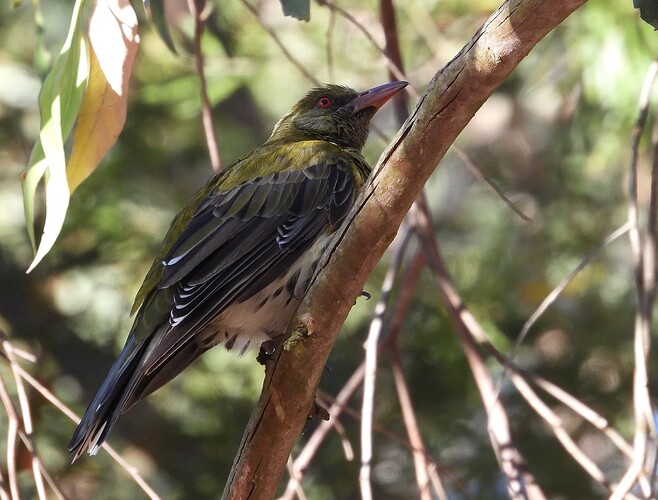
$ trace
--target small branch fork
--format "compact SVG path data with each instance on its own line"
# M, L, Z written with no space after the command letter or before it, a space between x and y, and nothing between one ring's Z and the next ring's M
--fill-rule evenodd
M46 487L46 482L55 498L65 499L66 497L42 462L32 438L33 426L26 383L72 421L79 424L80 418L42 384L20 365L17 358L21 358L29 362L35 362L36 358L32 354L14 347L5 334L0 329L0 358L7 363L13 376L13 385L19 404L17 408L8 390L4 377L0 373L0 402L3 406L9 422L7 440L7 478L0 474L0 499L19 500L21 496L18 484L17 467L19 442L23 444L30 456L35 487L39 500L50 499ZM141 476L135 467L130 466L110 445L104 444L103 447L110 455L150 499L155 500L160 498Z

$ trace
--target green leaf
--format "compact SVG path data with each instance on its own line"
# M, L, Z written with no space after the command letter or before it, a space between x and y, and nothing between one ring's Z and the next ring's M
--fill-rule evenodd
M79 112L84 94L89 70L86 42L80 31L80 16L84 0L77 0L74 6L68 34L60 53L55 60L52 68L45 80L39 95L39 105L41 117L41 127L38 140L33 149L27 169L23 176L23 192L26 221L31 242L36 251L35 258L27 271L31 271L52 247L62 227L69 200L69 190L66 178L66 158L64 148L64 142L71 132ZM34 214L36 189L42 178L46 180L46 220L38 247L36 241Z
M38 141L31 154L30 161L30 168L21 174L21 180L22 184L24 209L28 234L34 253L37 251L35 229L35 196L38 185L41 179L45 174L48 166L41 145Z
M293 17L300 20L305 21L310 21L310 0L280 0L283 8L284 15Z
M166 20L164 0L144 0L144 7L150 15L152 23L154 24L161 38L172 53L177 54Z

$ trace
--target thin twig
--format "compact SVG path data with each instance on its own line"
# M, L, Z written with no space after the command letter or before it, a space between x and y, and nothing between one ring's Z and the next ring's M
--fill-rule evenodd
M2 472L2 470L0 467L0 500L10 500L10 496L9 494L7 481ZM1 380L1 375L0 378Z
M0 375L0 401L2 401L8 420L7 443L7 449L6 453L7 459L7 475L12 499L16 500L20 500L20 492L18 487L18 483L16 465L16 454L19 420L16 409L10 397L3 379Z
M583 269L597 257L604 248L628 232L630 228L629 223L626 223L607 236L601 244L588 253L570 273L551 291L532 314L522 327L521 331L517 337L514 345L512 351L509 356L510 362L515 359L521 345L532 327L544 313L557 299L564 290L576 277ZM497 386L500 386L506 375L504 371Z
M260 16L257 9L250 3L246 0L240 0L243 4L256 19L263 29L270 35L273 40L279 47L284 55L293 65L296 68L310 81L316 85L320 85L320 81L307 70L300 62L295 59L283 43L274 30L263 21Z
M334 72L333 49L333 36L335 27L335 23L336 19L335 11L330 10L329 15L329 19L327 27L326 36L326 52L328 75L329 81L334 81Z
M576 398L551 382L537 375L527 371L517 366L507 357L495 348L486 335L480 325L472 322L470 329L478 343L511 374L511 379L521 394L538 414L547 421L551 428L555 423L555 419L546 419L544 414L537 410L538 406L532 403L536 400L541 401L532 388L525 383L526 380L533 383L577 414L606 436L626 457L631 458L633 449L616 430L611 427L605 418ZM519 387L519 380L523 380L523 388ZM564 446L570 452L570 446ZM586 472L591 472L586 466ZM563 440L559 441L564 444Z
M352 16L349 12L333 3L331 0L316 0L319 5L328 7L330 9L338 13L361 31L369 42L378 50L384 59L389 69L397 80L406 80L406 77L404 73L400 68L387 54L384 48L380 46L372 35L365 26ZM419 96L412 87L408 87L409 92L417 99Z
M504 408L498 397L491 375L479 350L472 330L480 328L475 319L471 316L458 293L446 268L435 240L427 209L425 204L417 203L418 209L414 211L413 225L417 229L425 250L427 261L432 271L456 330L482 399L488 416L491 441L497 456L501 471L506 479L509 496L514 499L541 499L545 498L531 473L526 469L524 459L512 442L508 419Z
M12 346L6 337L2 343L3 349L6 356L10 363L11 369L14 376L16 391L20 407L20 413L22 417L23 428L26 438L30 443L32 448L34 447L32 438L33 434L33 428L31 416L30 406L25 388L22 379L16 369L17 365ZM32 453L32 467L36 490L39 498L45 500L47 497L43 478L36 453Z
M392 373L408 437L413 450L413 458L415 467L416 479L419 492L419 498L423 500L431 500L430 482L428 471L429 466L426 460L426 454L423 441L414 410L403 367L398 342L390 344L389 352L391 357L391 365ZM439 495L439 499L443 500L447 498L444 491L443 495Z
M212 114L212 107L208 95L205 71L204 56L201 45L203 34L208 13L206 0L188 0L188 7L195 21L194 47L194 53L197 73L199 78L199 90L201 101L202 122L209 154L213 171L218 172L222 169L221 159L218 142L214 126Z
M502 200L502 201L524 221L530 221L531 217L524 213L521 208L512 201L470 158L464 150L458 146L453 144L452 149L462 161L473 173L477 178L485 182Z
M372 431L375 385L377 366L378 350L383 323L393 286L398 275L410 240L411 235L408 224L403 224L393 249L393 256L382 285L379 299L376 305L374 315L371 322L365 348L366 352L365 361L365 373L362 404L361 437L361 465L359 477L361 496L363 500L370 500L372 496L370 477L372 454Z
M329 421L336 432L341 442L345 459L347 462L354 460L354 451L345 429L339 418L330 418ZM322 392L318 392L318 400L322 402L325 407L330 406L334 398L324 398L325 394Z
M295 479L295 490L294 492L297 496L299 500L306 500L306 497L303 491L301 484L301 475L296 473L293 468L293 463L292 456L289 456L287 464L287 469L290 477Z
M65 498L55 481L48 472L38 456L32 440L32 434L27 432L25 428L21 428L21 421L19 417L19 413L10 397L3 379L0 376L0 396L9 420L10 433L8 441L8 455L7 466L12 499L20 497L16 475L16 457L17 437L22 441L31 457L35 484L39 498L47 498L44 480L50 485L56 497L60 499ZM7 340L3 340L4 359L11 360L10 363L14 363L11 344ZM12 372L16 378L18 373L17 366L12 365ZM6 339L6 335L0 329L0 337Z
M405 405L402 397L399 397L403 413L406 428L411 448L419 491L424 491L424 476L427 474L437 498L441 500L447 498L446 490L435 463L431 461L426 451L417 425L414 411L410 404ZM426 263L424 253L418 248L401 285L396 301L394 312L388 322L388 326L384 333L385 342L390 351L398 351L399 337L402 330L403 321L409 309L417 282ZM395 356L392 356L392 365L395 366L396 362ZM398 357L397 363L402 366ZM410 402L410 397L405 398Z
M61 412L75 423L80 423L80 417L53 394L41 383L19 365L16 365L16 369L20 376L47 400ZM136 468L127 463L115 449L105 442L102 446L114 460L129 474L132 479L145 493L151 500L159 500L160 496L155 492L141 476Z
M401 435L373 421L372 429L376 432L407 448L413 452L414 450L409 440L405 438ZM453 483L459 486L459 492L462 498L469 500L473 500L473 496L468 493L466 485L456 476L449 476ZM432 480L434 481L438 478L434 473L438 467L438 465L431 456L425 453L425 457L429 464L428 468L432 476ZM348 406L344 406L343 412L357 421L361 421L361 414ZM325 399L332 400L329 396L318 390L318 394L322 395ZM435 491L443 490L442 484ZM423 452L422 449L417 451Z
M556 437L565 449L597 483L611 490L616 486L608 480L605 474L596 464L576 443L562 424L562 419L542 401L530 387L525 378L521 376L516 371L511 374L512 381L521 394L538 415L547 423Z
M633 134L631 150L632 154L629 176L629 199L628 222L630 226L629 235L634 266L637 302L635 321L634 346L634 356L635 364L633 382L635 431L634 436L634 453L632 461L610 500L621 500L642 476L648 453L649 439L648 434L655 436L655 425L648 385L647 361L650 344L652 313L655 291L655 249L654 230L648 231L644 234L644 243L639 221L638 176L639 145L648 117L651 91L658 72L658 61L654 61L649 67L639 99L639 114ZM652 492L643 487L643 493L648 497Z
M647 292L647 307L650 315L649 324L649 329L651 327L656 296L656 284L658 268L656 264L657 259L656 254L658 242L658 120L654 120L654 129L652 137L653 151L653 158L651 171L650 192L647 219L647 227L645 245L645 285ZM650 411L650 420L653 425L649 427L652 433L653 447L653 462L651 468L652 476L655 476L658 465L658 457L656 428L653 408L651 404ZM655 497L656 480L651 480L649 489L651 497ZM649 337L654 333L650 330ZM649 347L647 344L647 352Z
M396 11L394 6L392 0L380 0L380 18L385 40L385 44L384 54L393 62L395 67L399 69L399 74L391 68L389 68L389 78L391 81L403 79L405 74L401 51L400 49L396 15ZM407 93L403 92L395 99L392 104L394 108L397 124L401 127L406 120L409 114L409 98Z
M510 362L506 362L506 366L510 367L515 372L517 372L567 407L605 435L621 452L629 458L632 458L632 448L626 440L612 427L606 419L584 403L553 383L539 376L518 368Z

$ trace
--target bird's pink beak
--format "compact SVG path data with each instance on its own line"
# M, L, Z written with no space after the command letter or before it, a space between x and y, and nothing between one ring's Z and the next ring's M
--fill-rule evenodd
M408 82L404 81L398 81L381 85L370 89L360 93L350 104L352 107L352 112L356 113L369 107L373 107L378 109L408 85Z

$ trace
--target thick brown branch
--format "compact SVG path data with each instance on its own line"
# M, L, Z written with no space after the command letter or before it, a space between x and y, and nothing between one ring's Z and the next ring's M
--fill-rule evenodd
M506 2L496 11L455 58L435 75L407 122L382 157L371 184L355 211L350 225L337 238L339 244L332 252L300 308L310 336L279 356L268 370L261 397L245 433L224 493L224 498L239 499L272 498L286 466L287 459L313 404L315 391L338 332L368 276L395 235L404 216L427 180L452 143L484 102L538 42L586 0L526 0Z

